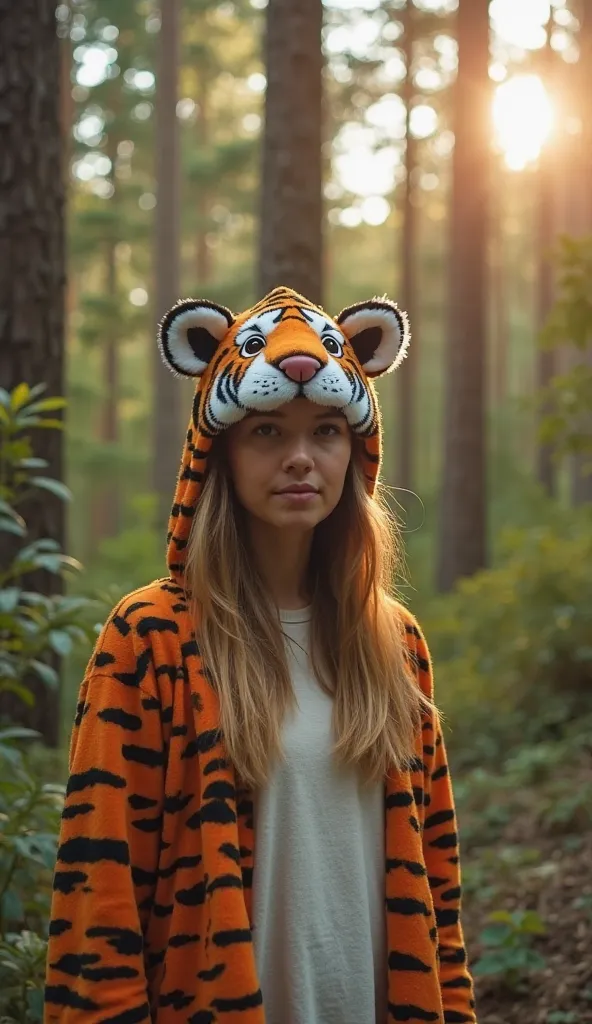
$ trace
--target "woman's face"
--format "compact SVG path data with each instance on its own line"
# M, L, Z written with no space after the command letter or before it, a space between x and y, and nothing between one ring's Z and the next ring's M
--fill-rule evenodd
M321 407L303 398L296 398L274 412L249 414L227 431L227 450L230 469L238 500L250 515L276 528L312 529L332 512L341 497L352 448L351 434L345 417L338 411Z

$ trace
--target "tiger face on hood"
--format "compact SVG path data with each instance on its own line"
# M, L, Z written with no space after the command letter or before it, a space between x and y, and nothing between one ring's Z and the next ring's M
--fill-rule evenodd
M410 338L407 316L387 297L371 299L345 308L334 320L317 306L287 287L274 289L254 306L236 317L226 308L210 301L189 299L179 302L164 316L159 329L159 347L164 360L175 374L197 379L194 405L170 522L169 537L169 569L177 579L183 572L183 556L194 511L206 470L207 456L214 437L252 411L272 411L300 396L320 405L341 410L353 432L364 440L364 472L369 492L373 494L381 460L381 429L379 408L372 380L398 367L407 354Z

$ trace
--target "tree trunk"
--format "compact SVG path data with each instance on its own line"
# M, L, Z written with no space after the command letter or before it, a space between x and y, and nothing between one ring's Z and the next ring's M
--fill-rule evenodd
M490 182L489 151L489 33L488 0L460 0L458 15L459 68L455 91L455 141L451 214L449 321L445 374L444 470L440 515L437 584L440 591L449 591L460 577L473 574L486 564L485 382L487 305L486 297L487 235Z
M114 324L112 329L108 330L102 346L103 374L103 393L99 412L98 437L100 443L109 446L115 446L119 438L119 361L118 354L119 338ZM116 536L120 525L119 488L110 477L100 481L98 493L94 496L91 510L92 528L92 542L94 550L103 539ZM106 293L114 307L116 298L117 284L115 247L116 243L113 237L107 240L106 259ZM111 181L116 189L118 187L114 173ZM110 202L117 203L116 192ZM109 153L113 168L115 157Z
M555 162L555 148L552 142L543 146L539 160L538 185L538 207L537 248L539 261L538 272L537 305L536 323L539 331L543 328L553 303L554 277L552 257L552 251L557 229L556 213ZM549 496L556 495L556 475L551 446L539 443L537 453L537 478ZM536 385L539 392L547 388L556 372L556 359L554 350L544 349L539 344L536 357ZM555 56L551 46L552 16L547 26L547 41L542 58L542 79L548 85L552 85L555 65ZM540 413L543 417L549 412L543 408Z
M262 295L277 285L292 287L317 304L322 301L322 102L322 0L271 0L267 7L265 50L267 82L263 152L259 272L259 289Z
M179 248L180 226L179 137L176 109L179 56L179 19L178 0L168 0L161 8L162 23L159 37L156 100L156 172L157 186L155 271L156 281L156 315L159 320L179 297L180 255ZM183 389L164 364L155 343L153 349L154 386L153 487L157 497L157 519L159 528L166 529L179 465L184 424L180 410L183 403L179 401Z
M491 277L492 299L492 321L491 369L490 394L494 413L505 402L508 392L508 375L509 325L508 304L509 297L507 293L505 275L504 226L503 173L501 168L497 170L495 192L496 214L490 220L491 226L492 258Z
M414 94L413 75L414 25L414 7L411 0L407 0L404 16L403 49L407 72L401 96L406 104L406 134L405 179L403 187L403 226L401 243L402 285L401 304L408 314L412 331L412 342L402 372L393 376L398 393L399 416L398 437L398 464L395 478L397 486L406 490L412 490L414 485L415 427L415 405L419 361L416 298L416 263L417 209L413 202L413 174L417 161L417 144L411 133L410 124ZM402 495L400 501L406 502Z
M48 395L64 395L64 183L60 121L60 41L56 33L55 3L48 0L0 0L0 182L0 382L8 390L25 380L30 386L45 381ZM23 705L1 702L1 709L41 732L49 744L56 746L59 735L59 697L31 679L36 698L35 707L28 712ZM29 527L29 539L50 538L64 546L64 504L49 494L21 509ZM61 431L40 429L34 438L35 454L49 461L48 475L63 480L63 448ZM48 595L62 591L61 579L41 573L27 579L28 585ZM12 553L2 550L2 561Z
M578 227L571 233L592 236L592 121L587 110L592 79L591 67L592 55L592 0L583 0L581 15L580 44L580 59L574 70L577 112L581 115L582 133L579 137L578 158L576 165L577 180L574 189L578 212ZM589 469L590 454L573 456L571 470L571 499L574 506L592 502L592 474ZM577 353L577 361L592 366L592 346L584 353Z
M198 186L196 200L196 209L198 220L198 229L196 241L196 264L198 291L200 295L204 294L203 285L208 283L212 275L212 268L211 251L207 243L207 222L210 205L209 191L203 183ZM198 129L198 145L204 151L209 142L209 111L208 104L209 100L208 89L209 84L207 67L205 67L200 78Z

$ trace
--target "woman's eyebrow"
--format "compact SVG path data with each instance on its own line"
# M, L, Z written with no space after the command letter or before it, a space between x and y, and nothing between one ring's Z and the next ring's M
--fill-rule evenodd
M261 418L274 419L286 419L286 414L280 410L265 411L249 410L243 419ZM315 419L318 420L333 418L345 418L344 413L338 409L330 409L319 412L315 415Z

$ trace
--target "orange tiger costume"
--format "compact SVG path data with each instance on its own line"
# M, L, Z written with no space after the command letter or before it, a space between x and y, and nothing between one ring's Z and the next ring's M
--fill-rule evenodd
M199 377L170 523L168 557L170 574L121 600L100 635L81 687L70 751L70 771L55 874L45 1000L44 1024L137 1024L265 1024L252 942L251 891L254 843L251 796L240 788L225 755L216 694L205 677L184 587L184 552L213 437L251 408L272 409L300 394L343 410L352 429L364 439L365 471L369 493L373 493L381 458L380 416L370 378L396 367L404 357L409 340L406 318L392 302L380 298L348 308L335 320L289 289L278 289L235 320L228 310L208 302L182 301L162 320L160 349L174 372ZM411 1024L476 1024L473 993L460 920L460 872L453 796L439 719L436 709L426 715L409 771L388 773L385 802L385 910L387 922L389 1020ZM427 646L411 613L400 607L400 623L420 687L432 696L432 674Z

